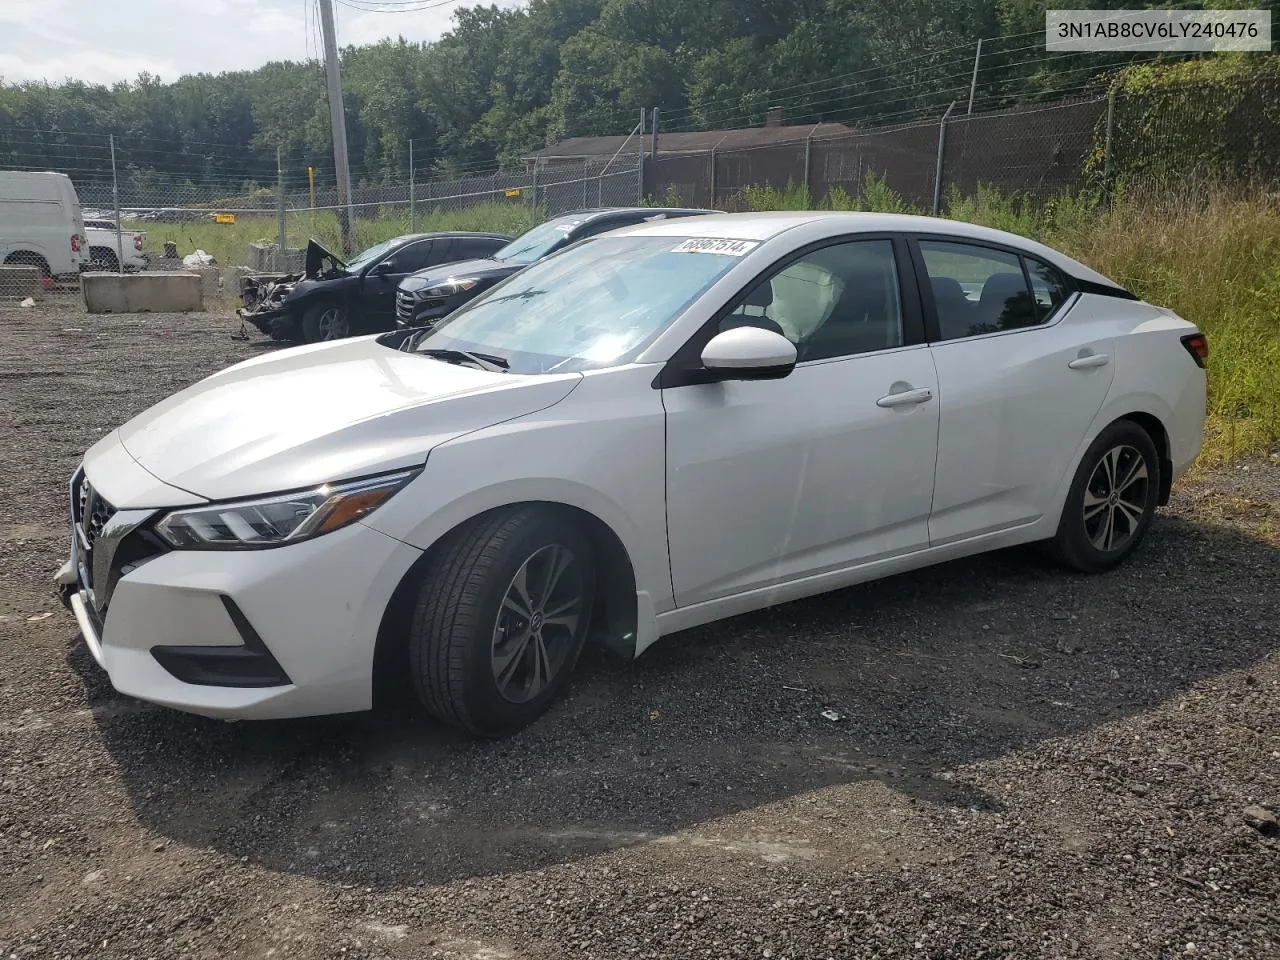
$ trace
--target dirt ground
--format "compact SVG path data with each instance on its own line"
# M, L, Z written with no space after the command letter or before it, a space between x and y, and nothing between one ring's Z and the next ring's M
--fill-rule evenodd
M183 715L115 695L52 594L51 577L67 546L67 480L83 450L111 427L189 382L265 348L263 340L233 341L238 323L226 315L87 317L74 302L28 309L0 305L0 918L0 958L522 958L1169 957L1280 958L1280 455L1182 481L1139 553L1120 571L1099 577L1068 576L1020 550L949 564L669 637L632 664L599 652L587 655L569 697L532 728L500 743L468 742L404 707L368 715L273 723L223 723Z

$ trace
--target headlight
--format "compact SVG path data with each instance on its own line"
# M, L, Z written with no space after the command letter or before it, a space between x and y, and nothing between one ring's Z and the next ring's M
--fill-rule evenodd
M174 511L162 517L154 531L170 545L179 549L249 549L273 547L309 539L341 528L369 514L410 481L419 471L412 470L362 479L323 485L309 490L248 500L233 501Z
M417 293L418 299L446 299L464 291L474 288L479 280L470 278L462 279L449 278L451 279Z

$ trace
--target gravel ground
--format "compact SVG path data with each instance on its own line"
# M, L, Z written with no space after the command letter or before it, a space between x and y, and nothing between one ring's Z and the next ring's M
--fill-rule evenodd
M669 637L635 663L589 653L568 698L528 731L500 743L470 743L403 707L360 716L274 723L217 723L120 698L93 664L49 584L66 546L66 480L84 449L103 432L188 382L267 347L231 339L237 322L218 315L84 316L75 305L0 310L0 791L0 957L383 957L394 958L713 957L1280 957L1280 579L1280 456L1184 480L1140 551L1121 571L1094 579L1063 574L1020 550L957 562Z

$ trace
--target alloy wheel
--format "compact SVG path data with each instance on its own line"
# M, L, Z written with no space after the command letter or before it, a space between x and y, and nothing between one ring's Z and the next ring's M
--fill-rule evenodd
M1082 511L1086 534L1095 548L1108 553L1122 550L1138 531L1146 511L1149 495L1149 472L1145 457L1130 445L1117 445L1107 450L1096 464L1084 492Z
M576 555L564 545L550 544L539 549L525 560L508 586L499 611L491 645L491 665L493 678L500 696L511 703L526 703L543 691L557 677L569 658L582 617L586 615L583 573Z
M345 338L349 331L346 316L340 307L332 306L323 310L319 316L318 323L319 339L325 341Z

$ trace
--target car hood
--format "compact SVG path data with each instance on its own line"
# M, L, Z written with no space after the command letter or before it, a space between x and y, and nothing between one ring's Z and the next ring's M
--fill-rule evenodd
M129 421L115 433L116 440L141 467L167 485L213 500L257 495L419 465L433 447L457 436L544 409L564 399L581 380L580 374L520 375L480 370L393 350L372 337L284 350L237 364L181 391Z
M513 264L493 259L479 259L452 263L427 269L411 275L401 281L399 288L408 292L425 289L453 278L470 278L485 281L494 281L506 278L524 268L527 264Z
M318 277L330 272L337 271L345 272L347 268L346 262L334 254L312 237L305 248L303 277Z

